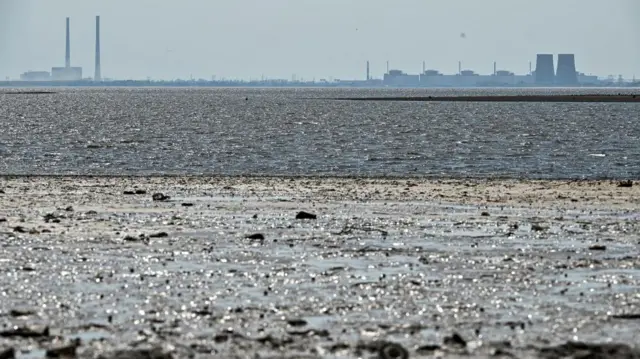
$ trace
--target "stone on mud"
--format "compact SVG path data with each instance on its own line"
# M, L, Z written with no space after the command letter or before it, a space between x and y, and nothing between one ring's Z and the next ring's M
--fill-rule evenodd
M15 359L16 357L15 352L16 352L14 348L9 348L5 349L0 349L0 359Z
M165 352L159 348L155 348L153 349L140 349L120 350L104 354L99 356L98 359L173 359L173 354Z
M562 358L617 359L640 359L640 350L623 344L596 344L580 342L568 342L557 346L549 347L540 349L540 357L545 359Z
M300 220L307 219L317 219L317 215L309 213L304 211L297 212L296 219Z
M170 196L168 196L162 193L154 193L152 196L152 200L155 201L166 201L170 199Z

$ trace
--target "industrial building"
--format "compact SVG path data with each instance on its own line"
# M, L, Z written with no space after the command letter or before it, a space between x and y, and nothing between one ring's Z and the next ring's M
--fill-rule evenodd
M395 86L408 86L406 87L419 86L420 84L420 75L414 75L406 74L399 70L391 70L386 74L384 74L383 81L384 85Z
M66 40L65 63L65 67L53 67L51 73L51 79L54 81L78 81L82 79L82 67L71 67L71 55L70 32L70 19L66 17Z
M436 70L429 69L418 75L407 74L399 70L391 70L384 75L383 82L384 86L399 87L465 87L488 86L505 86L532 85L534 81L532 75L516 75L512 72L504 70L494 70L494 74L488 75L480 75L471 70L460 70L458 74L452 75L445 75Z
M20 80L23 81L38 81L42 82L45 81L49 81L51 80L51 76L49 72L45 71L28 71L20 75Z
M20 81L44 82L48 81L67 82L83 81L83 68L74 66L71 65L71 52L70 29L70 18L66 18L66 36L65 59L65 67L52 67L50 73L45 71L29 71L20 75ZM96 16L95 70L94 77L94 81L102 81L100 55L100 17Z
M453 75L445 75L436 70L424 70L424 63L422 73L418 75L407 74L399 70L390 70L383 76L383 85L393 87L483 87L524 86L568 86L595 85L599 82L597 76L589 76L576 71L575 58L574 54L558 54L557 70L554 66L554 54L538 54L535 71L531 71L531 64L529 74L519 75L507 70L498 70L495 61L493 74L489 75L478 74L471 70L463 69L460 62L458 73Z

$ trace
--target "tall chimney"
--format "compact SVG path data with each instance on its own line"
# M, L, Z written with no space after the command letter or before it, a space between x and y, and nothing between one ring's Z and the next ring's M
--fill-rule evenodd
M66 19L66 44L65 65L68 69L71 65L70 46L70 19L68 16Z
M497 63L498 62L494 61L493 66L493 74L494 76L497 75Z
M101 73L100 50L100 16L96 16L96 27L95 60L95 68L94 81L101 81Z
M370 66L369 61L367 61L366 74L366 80L369 81L370 79Z
M422 63L422 73L424 74L426 71L426 63L424 60Z

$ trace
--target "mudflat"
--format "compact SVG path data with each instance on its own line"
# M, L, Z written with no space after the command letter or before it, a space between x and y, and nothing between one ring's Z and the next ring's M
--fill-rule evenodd
M567 357L639 358L636 346L640 324L640 186L632 182L584 181L462 180L249 177L33 177L0 177L0 358L35 358L48 356L120 358L339 358L501 357L544 358Z
M532 94L526 95L483 95L461 96L409 96L369 97L336 98L336 100L367 101L388 101L423 102L570 102L577 103L588 102L619 103L640 102L640 95L630 94L621 94L617 95L611 94L578 94L566 95L552 94L548 95Z

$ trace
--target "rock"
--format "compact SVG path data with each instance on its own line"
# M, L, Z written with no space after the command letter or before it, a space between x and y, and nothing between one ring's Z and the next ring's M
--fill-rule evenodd
M534 224L531 225L531 229L534 231L543 231L547 229L547 228L539 224L534 223Z
M567 343L552 347L541 348L539 351L541 358L579 358L602 359L625 359L640 358L640 350L632 348L624 344L614 344L610 343L602 344L594 344L579 342L567 342Z
M173 355L171 353L167 353L163 352L161 348L155 348L153 349L140 349L120 350L100 355L97 359L173 359Z
M0 350L0 359L15 359L16 357L16 352L14 348L7 348L9 349L4 349Z
M26 233L27 231L24 227L20 226L17 226L13 228L13 231L17 233Z
M296 218L297 220L310 219L317 219L317 215L302 211L301 211L297 213Z
M616 319L635 320L640 320L640 313L635 313L631 314L623 314L613 315L610 317Z
M5 218L0 218L0 223L5 222L7 222L7 219Z
M434 351L439 350L442 348L438 345L428 344L427 345L423 345L419 347L416 349L416 353L420 355L432 355Z
M253 240L264 240L265 238L265 236L264 235L260 233L255 233L257 234L247 235L245 238Z
M124 237L123 240L127 242L136 242L141 240L141 238L128 235Z
M138 195L142 195L147 193L147 191L146 190L138 189L136 191L135 189L135 194Z
M449 346L453 346L466 347L467 343L458 333L454 333L450 336L444 338L444 344Z
M156 193L152 195L153 202L154 201L166 201L170 199L170 196L165 195L162 193Z
M184 207L191 207L195 205L192 203L182 203L181 205Z
M122 193L125 195L133 195L136 193L133 191L127 190Z
M306 329L308 330L298 331L288 331L287 334L294 336L301 336L308 337L312 336L323 337L329 337L330 335L329 331L325 329L320 330L312 329Z
M305 320L301 319L290 319L286 322L291 326L297 327L302 326L306 326L307 324L307 322Z
M45 215L44 218L45 223L60 223L60 219L56 215L52 213L49 213Z
M151 234L150 233L149 238L161 238L168 237L168 233L164 232L156 232L158 233Z
M20 328L15 328L6 330L0 332L0 337L9 338L41 338L50 336L50 332L48 327L45 327L41 332L34 330L30 328L22 327L18 327Z
M618 183L618 187L627 188L629 188L633 186L633 182L630 180L626 180L628 181L622 181Z
M214 342L220 344L218 343L223 343L229 340L229 335L225 334L217 334L214 338Z
M487 217L491 215L487 212L483 212L482 211L481 216L486 216Z
M70 345L62 347L55 348L47 350L45 354L46 358L75 358L77 354L76 355L76 351L78 344L75 343Z
M73 212L74 210L75 209L71 206L69 206L65 208L65 211L69 212Z
M36 312L32 310L25 310L13 309L9 311L9 315L12 317L19 317L30 316L36 314Z
M350 345L348 343L340 342L341 343L337 343L328 348L329 351L333 354L334 354L337 352L346 350L350 349Z
M396 343L390 343L390 342L382 345L379 351L378 355L380 359L408 359L409 355L408 351L401 345Z
M589 250L604 251L605 251L607 247L604 245L593 245L589 247Z

